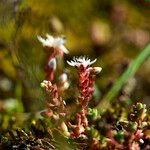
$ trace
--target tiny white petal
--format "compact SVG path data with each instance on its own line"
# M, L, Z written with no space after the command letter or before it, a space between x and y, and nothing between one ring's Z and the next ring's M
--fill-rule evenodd
M90 65L95 63L97 60L98 59L94 59L94 60L90 62Z
M67 61L67 62L69 65L74 67L75 65L75 64L72 60L71 62Z
M53 36L52 36L48 34L46 34L47 39L50 41L54 41L54 40Z
M58 46L62 46L64 43L64 39L59 37L57 38L55 38L55 44Z
M41 36L37 36L38 39L44 46L46 41L45 40L45 38L44 40Z
M61 45L60 48L65 54L68 54L69 52L67 48L63 45Z

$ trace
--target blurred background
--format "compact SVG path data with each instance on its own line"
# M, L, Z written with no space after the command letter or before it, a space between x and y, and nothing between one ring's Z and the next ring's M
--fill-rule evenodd
M45 57L41 43L37 39L37 35L45 36L46 33L57 36L61 35L66 38L66 46L70 51L69 55L65 55L65 60L71 59L74 56L85 55L92 59L96 58L98 59L95 66L101 66L103 69L101 73L97 78L97 88L99 92L99 99L105 95L112 85L127 67L141 51L150 40L150 0L79 0L0 0L0 112L6 111L25 112L37 111L38 110L43 109L43 95L40 87L40 83L44 78L43 65L44 67ZM148 58L141 66L135 76L129 80L122 92L129 96L134 101L141 101L150 106L150 58Z

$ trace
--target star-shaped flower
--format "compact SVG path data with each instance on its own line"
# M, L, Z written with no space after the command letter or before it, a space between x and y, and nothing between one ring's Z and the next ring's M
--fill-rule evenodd
M79 57L74 57L73 60L69 61L71 62L67 61L67 62L69 65L74 66L78 68L80 68L82 66L85 68L89 67L91 65L96 62L97 59L95 59L92 61L88 58L81 56Z
M42 43L44 47L48 47L58 49L62 51L64 51L62 52L68 54L69 52L64 45L65 41L63 38L59 37L54 37L48 34L46 34L46 37L48 38L45 39L40 36L37 36L38 40Z

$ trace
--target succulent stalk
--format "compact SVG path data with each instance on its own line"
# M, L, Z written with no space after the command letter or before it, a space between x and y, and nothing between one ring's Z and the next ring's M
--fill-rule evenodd
M69 126L73 129L72 136L75 137L85 136L85 128L89 127L88 126L88 120L86 116L87 111L87 107L89 102L92 97L92 95L94 91L94 86L95 78L96 74L100 72L103 69L100 67L90 67L96 60L96 59L92 61L89 59L84 57L80 57L78 58L74 58L73 61L67 61L68 64L76 68L78 72L79 83L78 84L79 93L80 93L78 97L78 102L80 110L80 112L79 112L75 115L76 125L72 125L69 121Z

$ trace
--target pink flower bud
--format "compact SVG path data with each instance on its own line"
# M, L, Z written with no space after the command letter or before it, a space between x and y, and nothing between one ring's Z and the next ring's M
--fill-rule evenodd
M49 60L48 64L47 64L49 69L56 70L56 58L53 58Z

